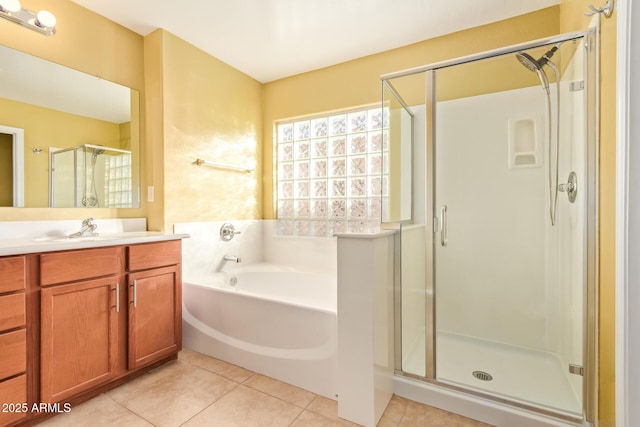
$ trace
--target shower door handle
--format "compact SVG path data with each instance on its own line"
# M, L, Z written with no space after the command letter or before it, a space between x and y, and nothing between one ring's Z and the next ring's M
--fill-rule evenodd
M446 247L448 242L448 229L447 231L448 225L447 213L448 209L446 204L441 207L440 217L441 216L440 220L441 226L441 246Z

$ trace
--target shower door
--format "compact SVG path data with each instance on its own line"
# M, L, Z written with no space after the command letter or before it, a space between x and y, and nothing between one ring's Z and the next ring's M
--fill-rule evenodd
M553 59L540 73L522 66L514 52L426 72L431 108L431 158L433 163L430 187L433 191L430 207L434 221L433 258L434 324L429 327L436 342L427 350L435 361L435 378L438 382L538 410L572 418L583 418L584 368L590 362L585 353L586 313L589 205L594 205L594 154L589 152L587 111L589 75L588 44L581 38L555 44ZM528 58L543 58L552 45L526 50ZM547 77L549 92L544 88Z

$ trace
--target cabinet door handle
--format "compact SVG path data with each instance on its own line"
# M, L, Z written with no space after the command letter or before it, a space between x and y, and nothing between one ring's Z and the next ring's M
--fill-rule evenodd
M133 283L133 304L134 308L137 307L137 280L134 280Z
M119 287L119 283L116 283L115 296L116 294L116 312L119 312L120 304Z

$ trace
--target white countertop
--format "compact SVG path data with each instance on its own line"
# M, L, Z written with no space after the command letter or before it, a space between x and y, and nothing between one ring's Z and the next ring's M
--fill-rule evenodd
M161 241L174 240L188 238L189 234L167 234L159 232L123 232L121 233L105 233L93 238L92 237L80 238L58 237L4 239L0 239L0 256L45 252L83 249L112 246L145 243Z
M335 236L339 238L344 238L367 239L374 239L383 237L395 234L397 230L377 230L379 231L365 232L351 232L335 233Z
M70 238L69 235L79 230L81 221L28 221L0 222L0 256L45 252L83 249L164 241L188 238L190 234L182 233L175 234L150 231L146 231L146 219L118 219L96 220L98 236L90 237Z

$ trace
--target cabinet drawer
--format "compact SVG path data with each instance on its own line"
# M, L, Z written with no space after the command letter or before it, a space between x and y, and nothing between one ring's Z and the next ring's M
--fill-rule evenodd
M0 380L26 371L26 330L19 330L13 332L2 334L0 336Z
M26 276L25 271L25 257L20 256L18 257L12 257L0 258L0 293L8 292L25 289Z
M128 257L128 263L129 271L135 271L165 266L173 265L181 263L181 240L173 240L164 242L135 245L129 246Z
M25 309L25 293L20 293L18 294L0 296L0 331L23 326L26 324Z
M120 250L116 247L108 247L110 248L87 249L79 251L70 251L42 254L40 258L41 268L41 285L43 286L111 275L118 274L121 268L120 255Z
M22 405L27 404L26 388L27 390L26 375L22 375L11 379L0 382L0 404L4 404L9 405L5 408L0 408L1 409L5 409L9 412L4 412L0 409L0 425L4 426L23 418L27 414L22 410L29 409L21 406Z

